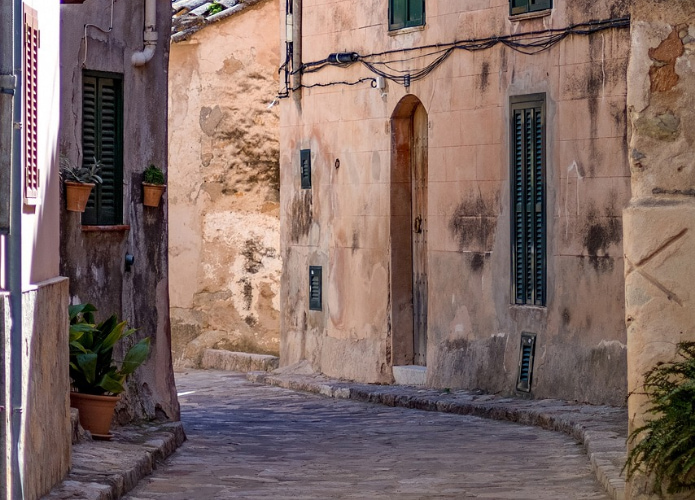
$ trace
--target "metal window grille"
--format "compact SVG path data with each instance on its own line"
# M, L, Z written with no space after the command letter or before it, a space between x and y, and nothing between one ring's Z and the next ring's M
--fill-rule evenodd
M37 12L24 4L24 38L23 63L25 76L24 81L24 122L23 126L24 132L24 157L25 161L24 178L24 197L28 199L34 199L38 197L39 187L38 142L38 52L40 45L40 36Z
M309 310L322 310L322 266L310 266L309 271Z
M533 368L535 352L536 334L526 332L522 332L521 339L519 362L519 369L516 388L520 391L525 392L530 392L532 382Z

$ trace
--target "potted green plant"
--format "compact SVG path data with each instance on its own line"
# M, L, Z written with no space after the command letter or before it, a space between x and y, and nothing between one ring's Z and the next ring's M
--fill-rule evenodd
M102 179L99 174L102 167L102 162L94 157L92 163L78 167L73 164L67 156L61 154L60 163L60 169L66 189L66 206L68 211L84 212L93 187L97 184L102 184Z
M110 439L109 432L115 406L120 396L125 389L124 383L129 375L146 360L150 349L150 341L148 337L134 344L128 349L120 366L113 360L113 348L120 341L130 336L136 330L127 327L127 321L119 321L115 313L104 321L96 324L94 314L97 310L92 304L87 303L69 306L70 327L70 366L69 370L72 384L71 398L71 406L79 410L81 424L97 438Z
M143 186L143 205L151 207L158 207L160 203L162 195L166 187L164 174L162 170L153 164L152 164L144 171Z

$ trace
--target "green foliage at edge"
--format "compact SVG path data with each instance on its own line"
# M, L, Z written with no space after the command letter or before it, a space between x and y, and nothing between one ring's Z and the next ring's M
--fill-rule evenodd
M217 2L212 2L209 7L208 10L208 14L211 15L217 14L225 9L225 6Z
M634 445L627 457L625 468L629 480L639 470L654 478L654 492L661 495L665 493L672 494L695 489L695 342L683 342L678 344L677 359L671 362L658 364L645 374L644 390L649 399L650 406L647 413L653 416L642 426L634 430L629 437L629 442Z
M77 304L69 307L70 329L69 341L70 351L70 374L73 389L80 393L98 395L122 393L125 389L124 384L127 376L131 374L147 359L150 349L150 341L148 337L131 346L128 350L120 367L113 361L113 348L118 342L134 333L136 329L128 329L126 321L119 321L115 314L98 324L95 323L94 314L97 310L92 304Z
M152 163L144 172L144 177L143 182L150 184L161 185L165 184L165 178L162 170L154 165Z

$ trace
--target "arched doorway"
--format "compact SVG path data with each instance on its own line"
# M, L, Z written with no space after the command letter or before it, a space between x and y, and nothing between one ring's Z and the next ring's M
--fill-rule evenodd
M393 337L393 365L426 365L427 349L427 302L428 291L427 268L427 202L428 118L426 110L418 98L409 94L398 103L391 119L391 189L390 198L391 218L390 222L391 250L391 314Z

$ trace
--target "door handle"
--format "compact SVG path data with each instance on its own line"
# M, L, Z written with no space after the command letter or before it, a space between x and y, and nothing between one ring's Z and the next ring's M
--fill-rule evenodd
M414 233L422 233L422 217L419 215L415 218L414 223L414 227L413 229Z

